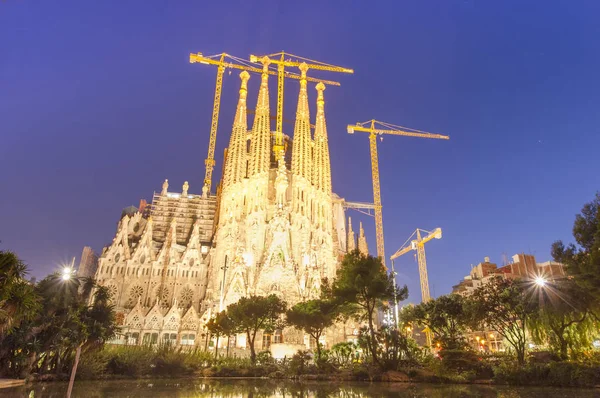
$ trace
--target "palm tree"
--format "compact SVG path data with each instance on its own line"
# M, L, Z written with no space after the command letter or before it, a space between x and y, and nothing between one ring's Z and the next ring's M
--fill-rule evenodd
M19 259L17 255L9 251L0 251L0 341L24 320L28 320L33 319L40 309L40 300L33 287L25 278L27 271L26 265Z

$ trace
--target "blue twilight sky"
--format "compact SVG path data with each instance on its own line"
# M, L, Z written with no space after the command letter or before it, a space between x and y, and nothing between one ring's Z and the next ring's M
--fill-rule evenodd
M486 255L498 263L518 252L531 252L541 261L550 260L549 245L556 239L569 239L574 216L599 188L600 107L600 3L596 1L323 1L313 2L85 1L45 1L7 0L0 3L0 248L14 250L30 265L32 276L42 277L89 245L99 250L112 240L121 209L146 197L149 201L167 177L175 191L188 179L193 193L200 192L204 170L216 69L187 62L190 51L214 54L224 51L241 57L284 50L310 58L355 69L355 75L319 75L343 83L325 91L334 191L350 201L373 201L366 134L347 135L345 125L373 118L422 130L451 135L450 142L387 136L379 148L387 257L402 244L415 228L443 227L444 237L426 247L433 296L446 293ZM222 167L222 151L228 141L239 83L237 72L225 76L216 171ZM420 300L417 266L412 254L399 260L399 282L408 284L412 301ZM285 117L293 120L298 86L287 82ZM374 220L354 213L352 219L364 221L372 253L375 249ZM254 108L259 78L250 78L249 106ZM272 110L275 114L275 80L271 80ZM311 84L310 99L314 118L316 94Z

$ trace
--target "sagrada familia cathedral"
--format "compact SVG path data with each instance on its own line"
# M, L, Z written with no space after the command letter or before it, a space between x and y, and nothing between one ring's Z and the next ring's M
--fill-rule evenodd
M244 296L276 294L292 305L300 301L318 297L322 278L333 278L344 254L358 247L364 253L369 252L361 224L357 243L350 219L347 225L343 200L332 192L330 158L325 113L324 84L316 84L317 106L315 127L312 135L305 67L302 71L293 138L286 137L282 156L277 156L273 148L274 136L270 126L268 74L263 70L252 128L248 129L247 110L247 85L250 75L245 71L240 74L241 84L221 181L216 195L190 193L187 181L180 192L170 191L168 181L164 182L161 193L155 193L150 207L125 211L112 244L105 248L99 259L96 277L99 284L109 288L122 330L121 343L140 344L167 341L181 345L208 345L209 341L204 325L209 318ZM257 339L258 350L284 344L295 349L314 344L299 331L284 329ZM328 333L323 342L326 347L339 341L357 338L357 325L347 324ZM245 349L245 337L240 335L232 344L232 348Z

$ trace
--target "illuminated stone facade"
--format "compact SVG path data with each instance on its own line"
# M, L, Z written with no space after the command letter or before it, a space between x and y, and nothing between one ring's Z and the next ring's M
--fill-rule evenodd
M287 139L282 160L278 161L272 149L273 135L270 124L268 75L263 72L252 129L247 128L247 83L250 77L247 72L242 72L239 96L218 196L189 194L187 181L179 193L169 192L166 180L161 193L155 195L149 212L125 215L120 222L114 241L101 255L96 279L110 290L129 343L153 342L164 339L183 344L202 344L203 325L210 316L243 296L277 294L290 305L306 299L318 297L322 278L333 279L343 254L357 246L351 225L347 234L343 201L332 192L329 150L324 104L324 84L316 85L317 109L314 136L311 131L307 85L306 80L301 78L293 140ZM290 344L307 344L305 337L295 330L284 330L284 340ZM361 225L358 247L362 252L368 250ZM346 339L341 331L329 341ZM357 326L349 325L352 335ZM304 77L307 68L300 68Z

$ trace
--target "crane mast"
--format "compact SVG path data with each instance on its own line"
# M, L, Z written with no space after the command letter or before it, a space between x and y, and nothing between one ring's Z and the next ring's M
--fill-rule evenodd
M383 229L382 202L381 198L380 185L379 162L378 157L376 135L375 133L371 132L369 136L370 158L371 162L372 180L374 199L374 209L376 228L376 238L377 254L385 265L385 253ZM372 120L371 129L374 130L374 123Z
M385 266L384 232L383 227L382 204L380 186L380 182L379 165L376 139L378 135L388 134L389 135L396 135L420 138L441 139L448 140L449 136L434 134L377 121L375 119L365 122L347 126L348 133L352 134L357 131L369 133L369 142L374 202L374 208L376 228L376 233L377 255ZM382 128L377 128L379 124Z
M242 70L259 74L263 72L262 68L257 67L257 65L242 59L223 53L212 56L205 56L201 53L190 53L189 59L190 63L200 63L210 65L217 66L217 72L210 133L207 158L205 160L206 169L203 188L201 189L205 198L210 192L212 181L212 175L215 164L214 158L219 118L220 105L224 70L227 68ZM312 78L307 78L307 81L314 82L322 82L329 85L336 86L340 85L338 82ZM300 80L302 76L292 73L287 73L282 77ZM269 70L267 74L276 75L276 72Z
M426 231L418 229L410 236L403 246L390 257L392 264L392 269L394 266L394 260L399 257L411 251L416 251L419 271L421 293L422 295L422 302L427 302L431 300L428 278L425 249L425 244L433 239L442 239L442 232L441 228L437 228L432 231ZM427 343L429 347L431 344L431 334L428 330L426 333ZM398 322L398 308L396 303L395 313L396 317L396 322ZM424 238L421 234L422 231L428 233ZM416 239L411 241L411 238L416 235ZM410 241L410 245L406 246L409 241Z
M304 64L307 69L321 70L323 71L347 73L354 73L353 69L345 68L316 61L305 58L288 53L282 52L264 56L250 55L250 62L259 62L273 64L277 65L278 86L277 99L277 116L275 136L276 137L273 150L278 161L282 160L284 155L283 136L283 132L282 128L283 120L284 86L284 77L286 77L288 72L285 71L285 67L299 67ZM302 71L303 76L305 76L305 71ZM327 84L324 80L323 84Z

